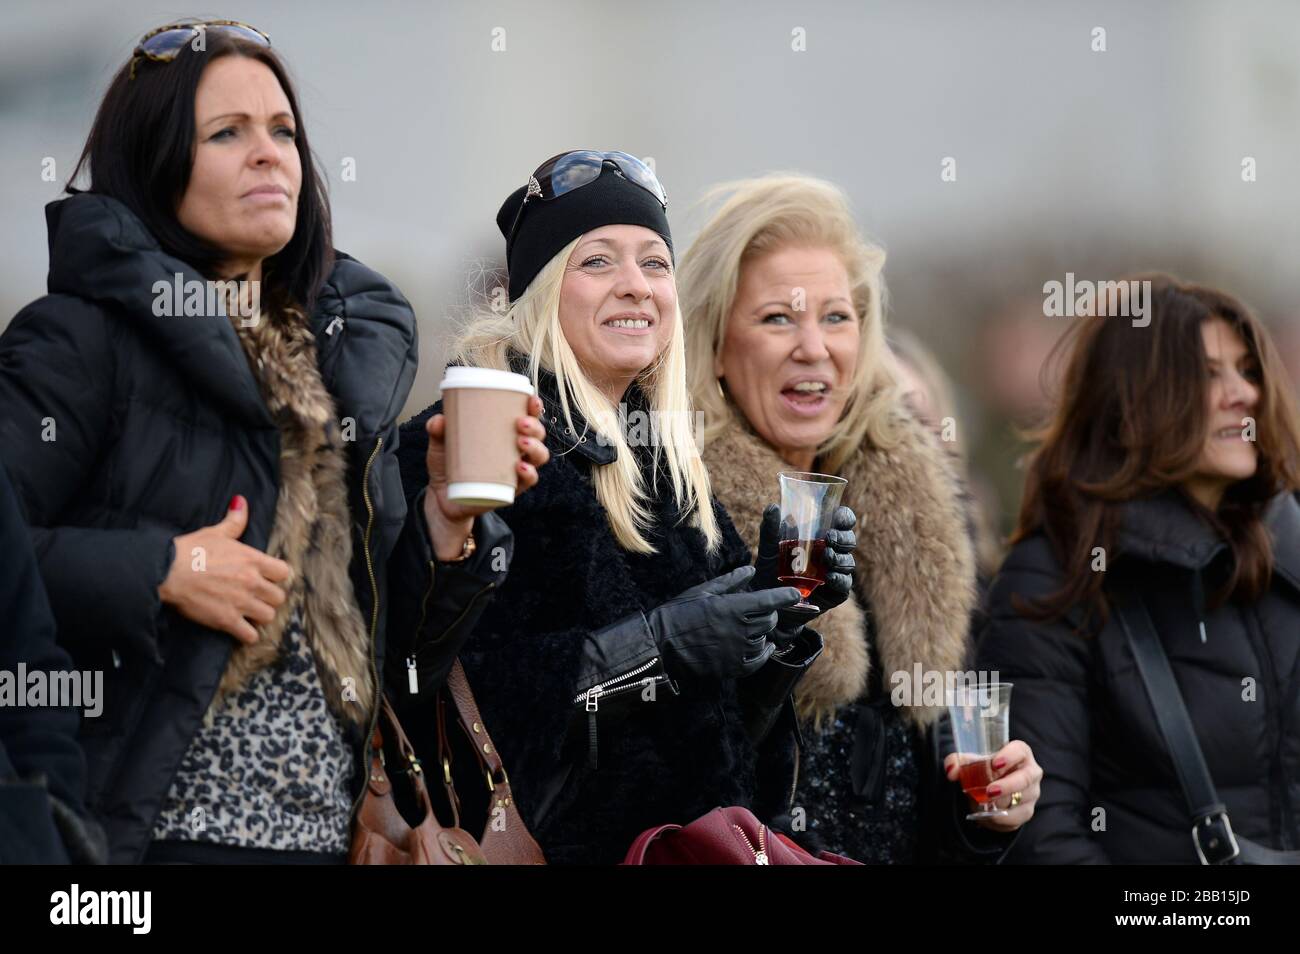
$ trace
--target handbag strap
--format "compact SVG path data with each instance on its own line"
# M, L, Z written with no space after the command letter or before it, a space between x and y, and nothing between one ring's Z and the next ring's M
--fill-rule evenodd
M545 858L540 847L529 831L516 804L501 757L480 714L461 662L456 658L439 697L439 757L443 760L446 781L450 798L458 802L450 769L452 750L446 720L446 710L449 705L455 708L457 719L474 752L488 792L489 821L480 841L483 852L492 864L545 864ZM503 826L497 827L498 813L504 813L501 819Z
M509 784L502 760L495 744L492 740L483 721L460 660L456 659L447 679L446 687L456 711L460 724L471 742L485 777L488 790L495 792L497 786ZM440 749L449 756L450 748L444 736L440 734Z
M401 771L408 775L418 804L428 813L432 813L432 806L424 780L422 766L416 755L414 747L405 733L387 697L381 694L381 705L382 715L391 732L390 738L395 742L405 763ZM392 788L383 765L383 735L377 721L372 740L372 769L371 773L372 787L377 795L388 795Z
M436 727L438 743L438 755L444 786L452 813L454 827L460 827L460 801L455 788L451 767L452 756L450 742L447 735L445 704L440 696L436 706Z
M1141 592L1131 581L1114 587L1118 616L1179 780L1192 822L1191 837L1202 865L1225 864L1237 861L1259 864L1300 864L1300 852L1281 852L1235 835L1224 804L1220 801L1180 690Z

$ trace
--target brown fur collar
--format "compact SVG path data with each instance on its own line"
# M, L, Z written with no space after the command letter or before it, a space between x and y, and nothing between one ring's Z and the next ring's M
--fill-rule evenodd
M889 691L893 672L911 673L918 661L924 671L964 670L970 617L975 604L975 563L960 496L960 486L951 462L931 433L902 408L895 411L900 442L887 452L864 444L838 472L848 480L843 502L857 514L855 597L813 623L825 640L825 651L797 686L796 703L801 717L820 722L841 706L857 700L866 689L869 664L863 607L872 613L885 691ZM702 450L714 492L751 548L755 550L763 508L779 499L778 472L791 469L731 405L731 424ZM937 708L904 707L904 715L918 727L934 720Z
M352 549L346 479L346 462L333 401L319 375L314 338L303 315L294 311L283 317L266 317L247 328L241 320L233 322L268 409L281 434L280 489L267 553L288 563L293 573L287 584L287 598L270 624L258 627L260 638L256 645L238 644L232 653L212 708L229 693L244 686L253 673L276 661L285 628L295 608L299 610L329 707L346 721L367 725L374 695L369 658L369 635L361 616L349 573Z

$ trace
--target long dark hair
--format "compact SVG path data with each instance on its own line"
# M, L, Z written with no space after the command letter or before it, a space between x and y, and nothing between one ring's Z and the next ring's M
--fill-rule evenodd
M1221 291L1180 282L1168 275L1138 275L1129 280L1152 282L1147 327L1134 326L1128 318L1099 314L1082 319L1058 346L1051 360L1067 356L1059 400L1028 467L1025 491L1013 542L1043 530L1064 571L1063 589L1040 602L1016 607L1030 618L1060 618L1072 607L1083 606L1089 619L1104 620L1107 610L1102 590L1105 574L1089 571L1095 546L1110 554L1120 527L1120 505L1180 486L1194 474L1209 426L1206 407L1209 371L1200 327L1208 320L1223 319L1240 334L1259 370L1259 400L1255 410L1258 463L1254 476L1229 486L1215 514L1184 493L1187 505L1212 525L1230 545L1235 559L1230 579L1213 596L1211 606L1231 598L1256 599L1267 588L1272 570L1272 547L1262 517L1267 504L1280 491L1300 488L1300 429L1287 375L1266 330L1240 301Z
M277 310L296 306L309 313L334 264L330 212L324 182L312 156L295 89L281 60L272 49L221 31L209 30L201 52L186 44L170 64L140 58L126 64L116 73L99 108L81 156L65 188L68 193L87 192L109 196L125 204L142 222L165 251L213 279L225 255L181 226L176 213L190 180L195 144L195 96L202 75L208 65L222 56L239 55L262 62L274 73L288 99L296 125L296 147L301 161L302 175L294 234L286 246L263 263L262 300ZM86 190L73 187L84 167L90 177Z

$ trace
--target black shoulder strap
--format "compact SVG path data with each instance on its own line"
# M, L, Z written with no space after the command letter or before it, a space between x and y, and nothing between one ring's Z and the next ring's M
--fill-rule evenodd
M1220 801L1178 686L1149 612L1140 592L1131 582L1112 586L1112 602L1135 660L1184 794L1192 822L1191 837L1202 864L1225 864L1242 859L1239 863L1264 864L1300 864L1300 852L1280 852L1235 836L1224 805Z

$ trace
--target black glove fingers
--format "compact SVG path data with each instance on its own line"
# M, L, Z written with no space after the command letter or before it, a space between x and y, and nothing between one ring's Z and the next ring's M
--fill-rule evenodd
M778 504L769 504L765 509L761 520L760 527L758 554L759 558L776 559L779 548L780 508Z
M747 566L741 566L728 573L692 587L678 595L669 602L675 602L695 597L730 593L748 584L754 573L753 567Z
M757 613L767 613L797 603L800 598L799 590L790 586L780 586L775 588L757 591L745 594L749 601L741 606L741 612L746 615Z
M832 527L839 531L851 531L856 524L856 515L852 509L846 506L841 505L836 510L832 516Z
M852 590L852 576L844 573L830 573L824 586L838 593L847 595Z
M834 552L851 552L857 545L856 536L853 530L846 530L830 529L825 532L824 537L827 543L828 549Z
M778 619L778 613L774 610L760 615L747 615L742 618L749 639L755 636L765 636L776 627Z
M848 552L840 553L832 551L828 551L827 563L829 573L852 573L856 568L856 564L854 556L852 552Z
M747 656L742 662L742 676L750 676L762 668L762 667L776 650L775 644L764 639L763 647L759 653L752 658Z

